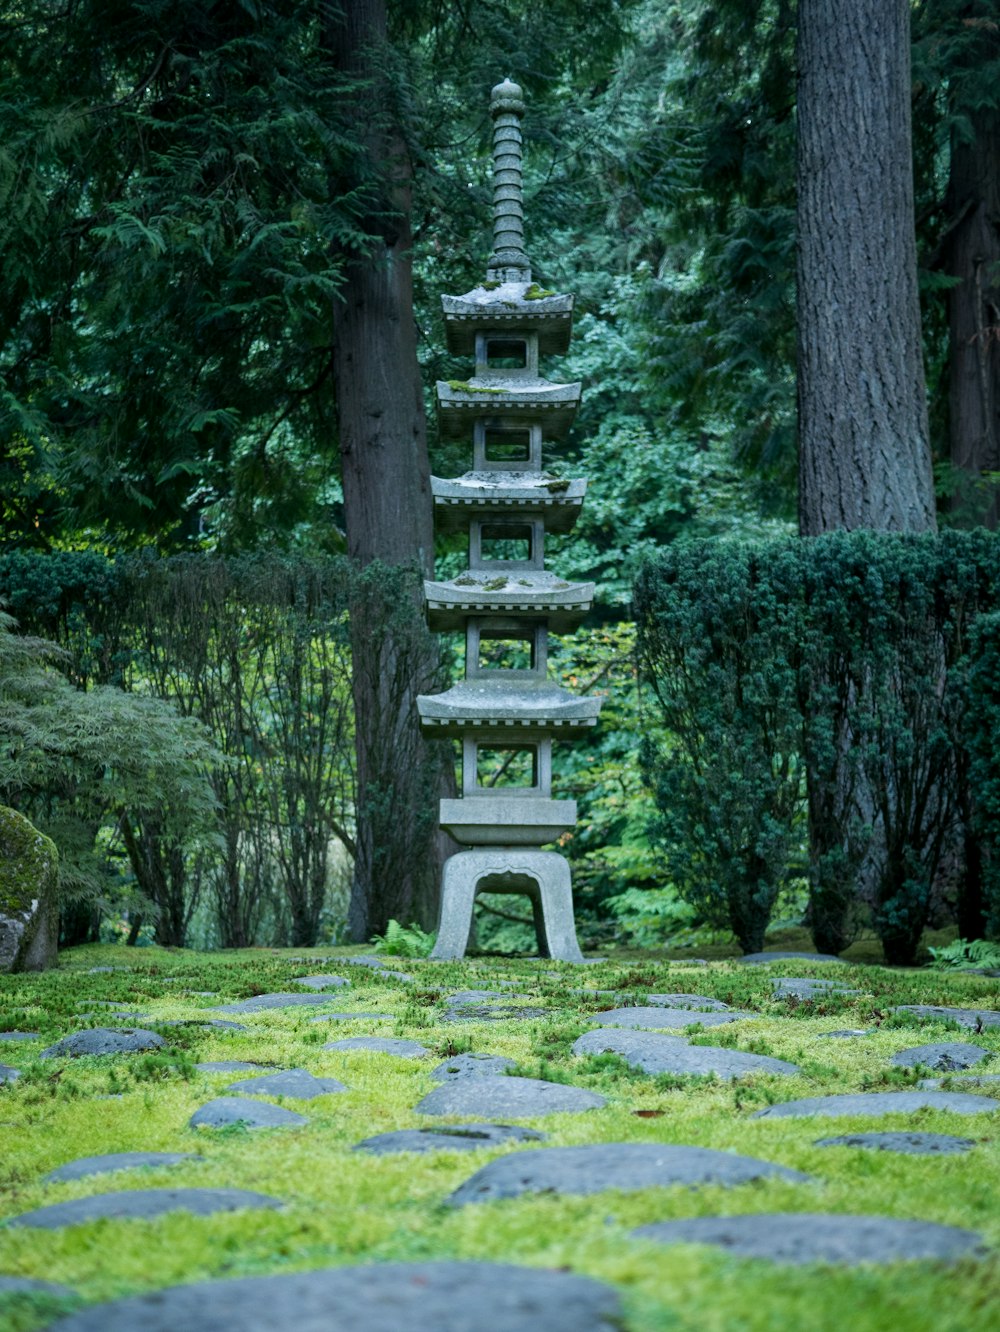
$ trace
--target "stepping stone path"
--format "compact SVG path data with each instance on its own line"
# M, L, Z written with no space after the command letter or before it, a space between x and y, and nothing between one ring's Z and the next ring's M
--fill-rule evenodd
M549 1009L531 1006L514 1007L512 1006L463 1004L446 1010L441 1020L448 1023L467 1022L496 1022L544 1017L549 1015Z
M204 1158L194 1153L123 1152L105 1155L85 1157L67 1163L46 1174L42 1182L62 1182L79 1179L92 1175L108 1173L127 1169L164 1167L187 1162L201 1162Z
M631 1192L656 1187L708 1184L735 1184L768 1177L776 1177L795 1182L810 1182L810 1176L776 1164L726 1152L696 1147L631 1142L550 1148L508 1155L491 1162L466 1181L447 1200L448 1205L459 1206L536 1193L567 1195L587 1195L611 1189Z
M770 1106L754 1113L753 1118L781 1117L842 1116L846 1115L880 1117L892 1114L907 1113L926 1108L945 1110L961 1114L979 1114L1000 1110L1000 1101L983 1096L935 1091L905 1091L843 1094L807 1098Z
M572 1273L481 1262L442 1262L411 1264L383 1263L266 1277L228 1279L177 1287L88 1309L58 1322L52 1332L210 1332L251 1328L256 1332L359 1332L466 1332L487 1322L491 1332L613 1332L623 1326L619 1296L610 1286Z
M330 1042L323 1045L324 1050L346 1051L363 1050L393 1055L405 1058L418 1058L431 1053L428 1048L415 1041L410 1040L367 1036L358 1036Z
M963 1087L978 1086L1000 1090L1000 1074L966 1074L956 1073L947 1078L949 1085ZM925 1078L918 1081L918 1088L931 1090L940 1088L946 1080L942 1078Z
M468 1052L453 1057L438 1065L430 1075L437 1081L503 1075L507 1069L515 1067L515 1062L505 1056Z
M69 1035L41 1052L40 1058L95 1056L107 1056L133 1053L162 1048L166 1043L162 1037L150 1031L142 1029L120 1029L94 1028Z
M631 1231L632 1236L668 1244L687 1243L713 1245L741 1257L768 1259L778 1263L793 1265L820 1263L851 1266L914 1260L952 1261L984 1252L982 1237L973 1231L921 1221L881 1217L794 1213L692 1218L650 1224Z
M804 1001L824 996L857 995L858 990L833 981L808 978L773 977L770 982L777 998L793 998Z
M23 1032L14 1030L10 1031L0 1032L0 1041L8 1041L15 1042L30 1041L40 1039L40 1034L36 1032Z
M734 960L739 963L760 965L776 961L829 962L845 964L844 960L834 955L819 953L791 951L764 951L744 955Z
M214 1099L197 1110L188 1122L191 1127L224 1128L239 1124L248 1129L254 1129L303 1126L309 1122L306 1118L292 1111L266 1102L239 1096L229 1096Z
M687 1009L652 1006L636 1006L600 1011L588 1016L588 1020L607 1026L615 1026L625 1028L650 1029L681 1028L697 1024L707 1027L726 1024L740 1020L758 1017L756 1013L742 1011L714 1012L698 1012Z
M88 1021L104 1021L110 1016L119 1021L136 1027L145 1022L150 1022L155 1020L148 1014L133 1012L124 1012L116 1011L112 1014L91 1012L86 1012L74 1015L73 1021L78 1023Z
M317 1078L304 1068L294 1068L236 1082L227 1086L226 1091L251 1095L284 1096L299 1099L313 1099L322 1095L347 1092L348 1088L335 1078Z
M229 1060L227 1061L210 1061L195 1064L195 1068L200 1072L222 1073L262 1071L267 1066L253 1062Z
M853 1038L866 1036L872 1034L874 1029L839 1029L828 1032L820 1033L823 1038Z
M11 1066L0 1064L0 1085L7 1083L11 1083L18 1079L21 1075L19 1070Z
M267 1010L330 1002L324 994L309 994L275 993L255 996L245 1000L229 1004L213 1006L210 1011L230 1013L251 1013Z
M645 996L647 1004L666 1008L726 1012L731 1011L728 1005L716 999L700 995L683 993L651 993Z
M665 1073L698 1076L712 1074L727 1078L736 1078L749 1073L764 1073L786 1075L799 1073L798 1066L783 1060L721 1047L692 1045L685 1038L654 1033L601 1028L580 1036L571 1048L575 1055L610 1053L619 1054L631 1066L651 1075Z
M932 1043L902 1050L893 1055L890 1061L893 1065L907 1067L922 1066L944 1072L949 1072L967 1068L979 1063L989 1055L990 1051L974 1045L965 1043Z
M889 1151L907 1154L959 1154L970 1150L975 1144L973 1140L949 1135L923 1132L874 1132L870 1133L852 1134L818 1140L815 1145L825 1147L840 1146Z
M75 1292L66 1286L41 1280L0 1275L0 1296L7 1294L42 1294L60 1298L76 1298Z
M902 1013L910 1013L918 1017L954 1022L961 1026L975 1030L981 1027L1000 1027L1000 1012L987 1009L971 1009L956 1007L920 1005L904 1005L895 1007L892 1011Z
M522 1127L479 1122L470 1124L387 1132L368 1138L357 1144L352 1150L369 1152L375 1154L389 1154L409 1151L423 1153L438 1151L468 1151L503 1145L509 1142L536 1141L545 1140L547 1135Z
M340 987L350 986L351 982L347 978L335 975L317 975L313 976L292 977L292 982L318 991Z
M450 1078L422 1099L415 1108L418 1113L429 1115L481 1115L490 1117L523 1118L559 1113L574 1113L604 1106L607 1102L603 1096L582 1088L535 1079L509 1076L474 1076Z
M168 1212L183 1210L200 1216L243 1209L274 1209L284 1206L281 1200L259 1193L237 1189L178 1188L114 1192L47 1206L12 1217L5 1224L12 1227L59 1229L101 1219L146 1219L160 1216Z

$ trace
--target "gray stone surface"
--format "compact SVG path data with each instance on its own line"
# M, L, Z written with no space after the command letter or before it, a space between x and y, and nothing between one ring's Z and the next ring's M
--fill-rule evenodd
M267 1067L259 1063L234 1060L226 1060L224 1061L211 1061L196 1063L195 1067L198 1071L212 1073L254 1072L263 1070Z
M513 995L507 990L464 990L446 996L444 1000L445 1004L450 1007L472 1005L479 1005L493 1001L498 1001L508 1003L515 999L520 999L526 997L522 995Z
M0 1064L0 1085L16 1081L21 1075L19 1070L11 1066Z
M718 1246L735 1255L793 1265L819 1263L852 1266L870 1263L889 1263L912 1260L952 1261L985 1253L982 1237L973 1231L916 1220L903 1220L885 1217L796 1213L691 1218L645 1225L631 1232L634 1237L654 1240L665 1244L690 1243Z
M214 1030L225 1032L243 1032L249 1029L243 1024L221 1019L198 1019L194 1020L165 1023L159 1025L200 1026L208 1027Z
M466 1181L447 1200L448 1205L459 1206L534 1193L586 1195L613 1189L630 1191L678 1185L736 1184L770 1176L797 1182L809 1182L810 1176L779 1165L723 1151L687 1146L629 1142L567 1147L548 1148L511 1154L491 1162Z
M321 975L300 976L292 978L293 983L318 991L352 985L350 980L341 976L329 974Z
M338 1021L371 1021L392 1020L394 1015L383 1012L361 1011L350 1012L339 1011L321 1014L308 1020L315 1023Z
M379 970L384 968L388 965L382 958L375 955L359 955L359 956L341 959L341 960L350 965L360 966L375 970Z
M189 1122L190 1127L224 1128L238 1123L249 1129L302 1126L309 1122L306 1118L282 1107L267 1102L239 1096L223 1096L212 1100L201 1107L193 1114Z
M236 1189L175 1188L113 1192L51 1205L12 1217L4 1224L14 1227L59 1229L105 1218L145 1219L180 1210L202 1215L245 1209L274 1209L284 1205L282 1201L259 1193Z
M824 1038L854 1038L866 1036L872 1034L874 1029L840 1029L818 1034Z
M652 1075L666 1073L695 1076L712 1074L726 1078L734 1078L753 1073L787 1075L799 1072L798 1066L782 1060L721 1047L690 1044L685 1038L658 1033L609 1028L600 1028L580 1036L571 1048L575 1055L617 1053L633 1067Z
M14 1042L31 1041L40 1039L40 1034L36 1032L25 1032L15 1030L11 1031L0 1032L0 1042L9 1041Z
M858 994L858 990L830 980L808 978L772 977L771 984L776 996L780 998L793 998L806 1001L825 996L834 997L841 995L851 996Z
M447 1023L480 1022L496 1022L529 1019L547 1016L549 1009L533 1006L484 1005L479 1006L470 1004L447 1009L440 1021Z
M437 1081L477 1077L503 1075L507 1069L515 1067L515 1061L505 1056L468 1052L453 1057L439 1064L430 1075Z
M408 1151L422 1153L438 1151L461 1151L476 1150L503 1145L509 1142L542 1141L547 1135L523 1127L503 1125L482 1122L441 1127L386 1132L364 1140L352 1149L381 1155Z
M163 1047L166 1043L162 1037L150 1031L142 1029L121 1029L93 1028L74 1033L42 1051L40 1057L45 1058L118 1055L146 1051Z
M53 1332L208 1332L401 1332L479 1332L485 1326L492 1332L613 1332L622 1327L619 1295L607 1285L572 1273L481 1262L442 1262L411 1264L376 1263L275 1276L229 1279L176 1287L87 1309L53 1325Z
M843 1146L873 1150L889 1151L906 1154L959 1154L970 1150L975 1144L973 1140L949 1135L925 1132L890 1132L851 1134L817 1140L815 1145L824 1147Z
M111 1013L85 1012L74 1015L73 1021L79 1023L90 1021L105 1022L110 1018L123 1024L127 1024L132 1027L140 1027L141 1024L156 1021L148 1014L136 1012L115 1011ZM167 1022L159 1025L178 1025L180 1024Z
M405 1058L418 1058L431 1053L428 1048L415 1041L403 1039L368 1036L357 1036L326 1043L322 1048L326 1050L344 1051L363 1050L393 1055Z
M969 1008L923 1005L904 1005L895 1007L892 1011L912 1014L918 1017L931 1020L952 1021L963 1027L975 1030L980 1027L1000 1027L1000 1011L984 1008Z
M725 1012L697 1012L684 1008L671 1008L656 1006L634 1006L601 1011L588 1015L588 1021L598 1022L603 1026L608 1026L639 1029L655 1029L682 1028L696 1024L706 1027L726 1024L744 1019L759 1017L759 1015L751 1012L733 1010Z
M1000 1110L1000 1101L985 1096L937 1091L902 1091L841 1094L807 1098L769 1106L755 1113L753 1117L866 1116L879 1117L925 1109L939 1109L961 1114L978 1114Z
M422 1099L416 1107L418 1113L430 1115L478 1115L503 1118L523 1118L558 1113L580 1112L605 1105L605 1098L596 1093L578 1087L535 1079L506 1076L496 1077L482 1076L450 1078Z
M61 1182L128 1169L143 1168L156 1168L204 1160L196 1153L165 1153L141 1152L126 1152L80 1158L62 1165L44 1176L44 1182Z
M990 1051L969 1043L949 1042L947 1043L931 1043L902 1050L893 1055L890 1060L893 1065L907 1067L921 1066L942 1072L950 1072L968 1068L979 1063L989 1055Z
M335 1078L317 1078L305 1068L293 1068L235 1082L227 1087L226 1091L251 1095L283 1096L299 1099L313 1099L322 1095L347 1092L348 1088Z
M818 953L798 951L777 951L765 951L743 955L734 960L740 963L759 964L791 960L809 962L824 962L843 963L843 959L833 955Z
M213 1006L210 1011L225 1013L252 1013L260 1011L282 1008L325 1003L330 1001L326 995L318 994L271 993L252 997L245 1000L228 1004Z
M644 996L647 1004L667 1008L722 1012L730 1011L729 1005L710 997L695 994L683 993L651 993Z

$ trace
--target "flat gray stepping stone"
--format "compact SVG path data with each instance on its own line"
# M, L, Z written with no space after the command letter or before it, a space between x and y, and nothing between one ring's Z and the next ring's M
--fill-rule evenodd
M300 1099L311 1099L323 1095L346 1092L348 1088L335 1078L317 1078L304 1068L294 1068L236 1082L227 1086L226 1091L254 1095L284 1096Z
M872 1034L874 1029L840 1029L818 1034L824 1038L853 1038L866 1036Z
M202 1157L194 1153L126 1152L80 1158L62 1165L44 1176L43 1182L62 1182L94 1175L135 1168L159 1168L191 1161L202 1161Z
M491 1162L466 1181L445 1202L454 1207L535 1193L567 1195L587 1195L611 1189L630 1191L678 1185L736 1184L767 1177L777 1177L796 1182L809 1182L812 1177L789 1168L737 1154L698 1147L629 1142L541 1149L511 1154Z
M496 1022L544 1017L549 1015L549 1009L534 1006L512 1007L491 1004L480 1006L469 1004L447 1008L440 1021L448 1023L471 1022Z
M843 1116L847 1115L880 1117L891 1114L908 1113L925 1108L946 1110L961 1114L989 1113L1000 1109L1000 1101L985 1096L937 1091L904 1091L842 1094L807 1098L769 1106L754 1113L753 1118L769 1117Z
M466 1332L487 1324L492 1332L614 1332L623 1326L619 1296L610 1286L573 1273L482 1262L442 1262L438 1263L380 1263L275 1276L228 1279L176 1287L84 1310L53 1325L53 1332L215 1332L252 1328L254 1332L384 1332Z
M977 1026L987 1027L1000 1026L1000 1012L988 1009L972 1009L956 1007L919 1005L904 1005L895 1007L892 1011L913 1014L918 1017L956 1022L960 1026L976 1030Z
M418 1113L430 1115L480 1115L489 1117L520 1118L551 1114L580 1112L606 1105L606 1099L601 1095L578 1087L536 1079L507 1076L453 1077L424 1097L415 1108Z
M924 1132L873 1132L845 1135L817 1140L815 1145L824 1147L845 1146L873 1150L889 1151L906 1154L959 1154L970 1150L975 1144L973 1140L949 1135Z
M73 1017L73 1022L96 1021L105 1021L110 1017L120 1022L138 1028L142 1023L156 1021L148 1014L133 1012L122 1012L116 1011L110 1014L106 1013L88 1012L78 1014Z
M301 1126L309 1123L306 1118L294 1112L267 1102L239 1096L224 1096L212 1100L197 1110L188 1122L190 1127L224 1128L239 1124L248 1129Z
M506 990L501 991L491 990L465 990L445 997L444 1002L449 1006L457 1006L478 1005L497 1001L509 1004L513 999L526 997L512 995Z
M127 1028L121 1029L94 1028L71 1034L41 1052L40 1058L95 1056L109 1056L146 1051L163 1047L166 1043L162 1037L148 1030Z
M948 1043L932 1043L906 1049L898 1052L891 1057L890 1061L894 1066L915 1067L919 1065L942 1072L949 1072L968 1068L979 1063L989 1055L990 1051L969 1043L952 1042Z
M958 1073L951 1076L947 1079L950 1085L969 1086L979 1086L996 1089L1000 1081L1000 1074L964 1074ZM940 1078L923 1078L918 1081L917 1086L922 1089L936 1089L941 1087L946 1079Z
M740 963L757 964L764 964L777 961L793 960L811 962L831 962L844 964L842 959L836 956L822 953L791 951L764 951L742 955L734 960Z
M633 1067L652 1075L664 1073L697 1076L713 1074L727 1078L736 1078L749 1073L788 1075L800 1072L798 1065L782 1060L721 1047L692 1045L684 1038L657 1033L608 1028L600 1028L580 1036L571 1048L575 1055L610 1053L618 1054Z
M345 1012L338 1011L324 1014L310 1019L312 1023L323 1022L342 1021L393 1020L393 1015L388 1013L367 1011Z
M200 1216L243 1209L276 1209L284 1205L281 1200L259 1193L237 1189L195 1188L177 1188L113 1192L51 1205L12 1217L6 1222L7 1226L52 1229L59 1229L105 1218L146 1219L181 1210Z
M418 1058L431 1053L428 1048L413 1040L365 1036L346 1038L324 1044L322 1049L343 1051L362 1050L388 1054L405 1058Z
M375 970L380 970L385 969L387 965L380 957L372 955L363 955L340 960L350 965L360 966Z
M858 990L833 981L808 978L772 977L771 984L776 996L780 998L795 998L801 1000L810 1000L818 996L857 995Z
M682 1028L696 1024L708 1027L727 1024L738 1020L760 1017L757 1013L738 1011L697 1013L688 1009L651 1006L635 1006L602 1011L588 1015L587 1020L606 1026L641 1029Z
M16 1081L21 1075L20 1070L14 1067L0 1064L0 1085Z
M689 1009L722 1012L730 1011L729 1005L710 997L685 993L652 993L645 996L647 1004L661 1007L677 1009Z
M515 1061L505 1056L469 1052L454 1056L440 1064L433 1070L431 1076L437 1081L477 1077L503 1075L507 1069L515 1067Z
M544 1141L547 1135L527 1128L489 1123L470 1124L387 1132L371 1137L355 1145L352 1150L380 1154L390 1154L402 1152L467 1151L497 1146L512 1141Z
M981 1236L969 1230L927 1222L883 1217L794 1213L691 1218L642 1226L631 1232L634 1237L650 1239L666 1244L689 1243L717 1246L739 1256L768 1259L775 1262L793 1265L819 1263L851 1266L914 1260L950 1261L986 1252Z
M228 1004L213 1006L210 1011L229 1013L252 1013L266 1010L307 1005L329 1002L328 998L322 994L273 993L255 996L245 1000Z
M42 1280L0 1275L0 1296L7 1294L43 1294L61 1298L76 1298L76 1292L63 1285Z
M197 1071L213 1073L251 1072L264 1070L266 1066L259 1063L233 1060L225 1061L209 1061L194 1064Z
M0 1032L0 1042L5 1041L19 1042L24 1041L30 1041L40 1039L40 1034L36 1032L23 1032L14 1030L10 1031Z
M293 983L318 991L351 985L350 980L344 977L335 975L316 975L310 976L292 977Z

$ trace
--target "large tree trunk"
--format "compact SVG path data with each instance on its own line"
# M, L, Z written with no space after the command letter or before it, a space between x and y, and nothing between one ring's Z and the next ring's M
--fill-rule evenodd
M800 0L798 44L798 298L799 522L803 536L841 528L916 532L936 527L921 348L913 203L909 79L909 4L903 0Z
M952 225L944 249L944 270L959 282L948 291L949 343L949 451L952 464L974 478L1000 471L1000 114L990 107L970 111L972 138L953 133L946 209ZM1000 486L986 482L981 492L970 496L971 503L957 502L954 516L958 522L984 523L995 531L1000 507Z
M324 4L325 41L338 74L356 80L356 121L363 135L370 178L341 184L370 191L372 205L363 224L367 240L348 257L345 281L334 313L333 348L348 554L362 566L374 561L432 572L433 524L424 412L412 304L410 205L411 166L386 69L386 9L384 0L345 0L342 8ZM400 657L385 641L384 606L364 595L355 600L351 620L357 763L357 846L349 918L350 935L359 942L384 929L391 913L409 920L415 912L430 915L439 867L433 836L438 780L428 778L441 759L419 736L415 696L428 687L433 651L429 637L425 660L413 659L412 640ZM413 579L410 609L414 617L422 615L418 581ZM397 666L406 657L408 680L400 681Z

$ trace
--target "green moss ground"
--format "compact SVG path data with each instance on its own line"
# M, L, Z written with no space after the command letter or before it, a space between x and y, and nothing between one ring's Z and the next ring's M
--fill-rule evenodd
M781 1268L690 1246L666 1248L628 1238L630 1228L655 1220L710 1214L778 1211L872 1213L971 1227L1000 1251L1000 1117L928 1112L891 1119L753 1120L752 1112L770 1102L837 1092L911 1087L920 1075L888 1066L894 1051L933 1040L968 1039L995 1052L985 1071L1000 1071L1000 1028L975 1034L888 1013L898 1003L998 1007L998 982L982 977L787 962L764 969L721 960L702 967L636 953L580 969L527 960L483 959L457 964L386 960L418 977L412 986L337 963L349 950L313 950L322 963L303 965L292 951L218 954L94 947L63 953L57 972L0 978L0 1029L39 1030L41 1043L0 1043L0 1060L23 1070L19 1082L0 1088L0 1219L54 1202L130 1188L174 1186L238 1187L285 1199L285 1209L194 1218L181 1212L151 1222L101 1221L60 1231L0 1228L0 1273L65 1283L87 1304L189 1281L363 1262L472 1258L572 1269L614 1284L623 1294L629 1332L802 1329L944 1331L1000 1326L1000 1263L993 1261L861 1268ZM678 1143L738 1151L811 1173L813 1184L763 1181L730 1189L661 1189L578 1198L533 1197L450 1210L442 1200L474 1171L507 1150L372 1157L349 1148L374 1132L438 1123L413 1113L438 1059L468 1048L509 1055L522 1073L594 1088L610 1099L604 1110L521 1121L550 1135L548 1145L630 1140ZM794 1078L755 1076L733 1082L645 1077L611 1057L574 1059L569 1047L607 1000L574 994L582 986L629 991L694 991L760 1011L760 1019L706 1031L695 1039L793 1060L804 1070ZM168 1052L111 1059L38 1060L37 1052L79 1025L72 1018L100 1000L119 1000L154 1019L191 1018L208 1006L291 986L292 976L323 971L349 974L353 986L333 994L333 1008L391 1012L390 1022L310 1024L310 1007L239 1016L246 1033L164 1027ZM194 1061L249 1059L341 1078L349 1093L287 1104L309 1118L298 1130L201 1132L186 1127L192 1112L240 1075L198 1073ZM815 1147L816 1138L871 1128L948 1132L977 1140L976 1150L961 1156L925 1157ZM507 979L548 1017L495 1023L444 1023L441 997L460 988L493 988ZM44 1173L76 1157L127 1150L199 1151L205 1160L164 1171L119 1173L43 1186ZM772 999L768 973L843 978L861 994L794 1005ZM323 1051L325 1041L358 1034L405 1035L429 1045L436 1057L411 1061L372 1053ZM8 1296L0 1314L0 1332L28 1332L46 1326L68 1306L47 1298ZM878 1027L864 1040L826 1040L820 1034L837 1027ZM130 966L132 970L90 975L97 965Z

